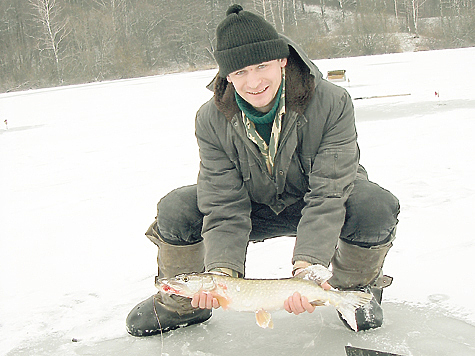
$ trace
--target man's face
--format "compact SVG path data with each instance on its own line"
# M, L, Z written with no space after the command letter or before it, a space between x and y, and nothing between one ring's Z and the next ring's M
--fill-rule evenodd
M287 65L287 58L284 58L249 66L234 72L230 73L227 77L228 82L232 83L237 93L257 110L266 113L273 107L275 97L279 89L282 78L282 73L281 69Z

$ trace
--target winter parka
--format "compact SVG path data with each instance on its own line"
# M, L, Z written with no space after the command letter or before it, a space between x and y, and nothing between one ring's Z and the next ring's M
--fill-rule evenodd
M200 108L197 114L195 131L200 151L200 169L198 179L198 207L204 215L202 233L206 250L205 265L208 270L218 267L230 268L243 274L247 247L251 230L251 201L268 205L277 215L288 206L304 198L305 205L298 227L293 259L328 266L333 255L345 218L345 203L352 189L359 166L359 153L352 100L346 90L325 80L317 67L298 46L286 37L282 36L289 43L290 54L286 68L286 113L283 119L282 129L274 166L274 174L270 176L258 147L247 137L241 114L235 100L233 85L217 75L211 85L214 91L214 97Z

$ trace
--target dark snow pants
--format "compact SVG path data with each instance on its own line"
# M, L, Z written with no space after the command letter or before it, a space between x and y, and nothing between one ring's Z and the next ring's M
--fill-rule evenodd
M354 184L354 188L347 201L345 222L341 232L340 238L350 244L365 247L377 246L387 243L392 236L398 221L399 203L396 197L388 191L367 180L357 179ZM172 245L189 245L202 241L201 232L203 217L197 206L197 185L192 185L179 188L171 192L161 199L158 205L158 215L155 223L151 227L157 235L165 242ZM305 204L303 199L288 207L277 216L268 206L253 202L251 215L252 225L252 230L250 234L250 241L262 241L269 238L281 236L295 236L297 232L297 227L301 217L301 211ZM147 236L153 240L150 228Z

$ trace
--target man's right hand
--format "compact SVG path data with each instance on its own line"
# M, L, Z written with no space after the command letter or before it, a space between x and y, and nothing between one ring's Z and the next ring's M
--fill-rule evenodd
M207 309L216 309L220 307L219 301L215 298L212 294L204 292L203 292L195 294L192 298L191 303L191 304L194 308Z
M210 294L205 292L195 294L192 298L191 303L192 307L196 308L205 309L216 309L220 307L219 301ZM212 272L223 273L231 277L237 278L239 277L239 273L231 269L227 268L216 268L209 271Z

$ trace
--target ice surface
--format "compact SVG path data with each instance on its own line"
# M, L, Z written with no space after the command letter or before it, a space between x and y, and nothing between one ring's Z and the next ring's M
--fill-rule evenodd
M262 330L256 326L252 314L218 311L206 324L165 334L161 337L138 339L127 335L124 323L126 315L135 304L155 292L156 250L143 234L154 217L157 201L172 188L196 182L198 156L194 130L194 115L200 105L212 96L204 87L215 74L214 70L5 94L0 94L0 125L7 118L9 129L0 129L0 355L134 355L150 353L160 355L278 355L343 355L346 344L408 355L475 355L475 320L473 272L475 265L475 243L471 227L474 212L475 150L475 68L469 65L475 56L475 48L462 49L398 54L316 61L321 70L346 69L350 82L338 84L347 88L353 98L402 94L411 95L355 100L361 159L372 180L393 192L402 202L396 242L386 261L385 272L395 277L393 285L384 292L385 323L382 329L356 334L345 329L332 309L321 308L311 315L293 316L283 312L273 314L275 330ZM293 238L285 237L250 246L246 268L248 277L285 277L290 275Z
M19 347L6 355L35 355L39 356L60 355L99 355L104 356L127 355L192 355L196 356L289 355L303 356L318 355L345 355L344 346L349 345L403 355L426 356L442 355L451 356L465 356L474 355L475 351L474 326L453 317L444 310L434 306L411 305L403 303L387 302L384 306L386 321L382 328L362 333L355 333L345 328L332 307L320 307L312 314L296 316L290 315L283 311L273 313L274 329L263 329L257 326L252 313L217 310L211 319L205 323L147 338L136 338L126 335L95 341L87 339L78 339L75 343L68 335L54 334L29 342L27 347Z

